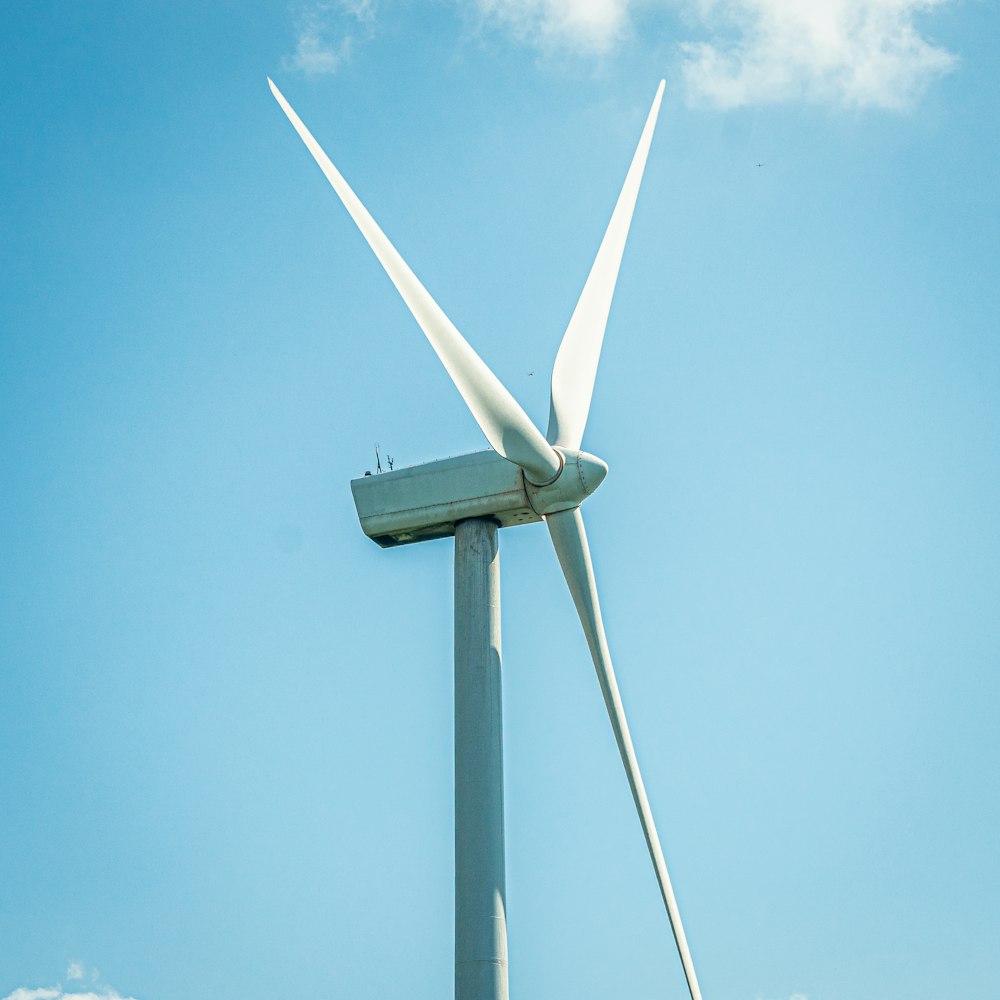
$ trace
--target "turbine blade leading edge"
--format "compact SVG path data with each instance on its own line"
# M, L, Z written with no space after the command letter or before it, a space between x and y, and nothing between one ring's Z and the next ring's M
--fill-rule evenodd
M534 482L545 483L559 472L562 464L557 454L509 392L453 325L396 250L273 82L267 79L273 95L334 189L429 341L489 442L499 454L523 468Z
M571 449L580 449L591 402L606 325L637 196L657 119L665 83L661 81L656 93L630 167L596 258L558 350L552 372L549 423L546 438L552 444Z
M581 513L578 507L546 516L546 521L558 558L582 623L610 719L669 919L692 1000L701 1000L701 994L683 927L632 743L613 668L602 619L588 543Z

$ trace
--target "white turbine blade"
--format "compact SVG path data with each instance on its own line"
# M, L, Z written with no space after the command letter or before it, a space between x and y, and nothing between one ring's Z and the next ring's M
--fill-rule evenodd
M559 458L513 397L457 330L410 269L272 81L268 80L272 93L341 200L431 344L489 442L497 452L523 468L534 482L544 483L557 474L561 467Z
M622 189L590 273L568 325L554 363L551 382L550 413L547 440L552 444L571 449L580 449L590 407L605 330L632 216L660 106L665 84L661 81L658 88Z
M581 513L579 507L546 516L546 520L554 546L584 629L614 733L630 786L683 967L692 1000L701 1000L701 993L649 804L636 759L610 656L602 620L589 548Z

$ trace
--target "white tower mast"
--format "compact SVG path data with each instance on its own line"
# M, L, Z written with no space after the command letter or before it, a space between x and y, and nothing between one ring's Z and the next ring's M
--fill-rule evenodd
M455 997L464 1000L508 1000L503 784L499 539L498 522L488 518L474 518L458 522L455 532L455 746Z

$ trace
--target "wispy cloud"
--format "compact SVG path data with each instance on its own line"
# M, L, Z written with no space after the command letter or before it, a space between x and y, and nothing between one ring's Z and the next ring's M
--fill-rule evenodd
M98 978L97 970L91 970L89 977L92 985L88 988L76 989L66 989L60 984L51 987L17 988L2 1000L135 1000L134 997L124 996L113 988L94 984ZM88 976L82 962L71 961L67 967L66 978L72 981L81 980Z
M542 48L567 48L588 55L602 55L612 50L624 35L629 19L630 0L474 0L473 6L477 8L484 27L498 27L510 32L518 41L537 45Z
M947 0L825 0L815 3L792 0L709 0L702 17L706 27L718 33L721 38L682 44L684 81L691 101L726 107L800 100L811 103L829 103L849 107L874 107L899 110L912 106L932 81L953 69L957 61L951 53L930 43L920 33L914 20L918 13Z
M320 0L301 9L296 16L296 40L294 53L283 60L283 68L311 75L333 74L345 63L351 59L360 40L373 34L376 14L375 0Z
M687 98L691 104L725 108L794 101L899 110L912 106L934 80L954 69L957 57L922 36L918 18L933 8L954 4L957 0L456 0L463 9L475 9L483 26L504 29L520 42L548 51L559 48L587 57L608 55L631 33L633 15L646 14L644 31L647 35L655 22L674 32Z
M72 991L64 992L60 987L40 988L30 988L18 987L3 1000L136 1000L132 997L126 997L112 989L81 992Z

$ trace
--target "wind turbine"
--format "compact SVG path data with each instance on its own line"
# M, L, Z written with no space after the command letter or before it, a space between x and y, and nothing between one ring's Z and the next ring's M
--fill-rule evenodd
M692 999L702 1000L699 986L625 716L607 642L580 504L605 480L607 464L581 449L613 292L664 89L661 80L600 248L559 348L552 372L549 425L544 438L517 402L459 332L410 269L270 78L272 93L348 211L421 328L493 449L353 480L352 491L363 532L384 547L455 536L455 858L456 877L455 984L457 1000L506 1000L508 995L504 865L498 528L544 520L582 624Z

